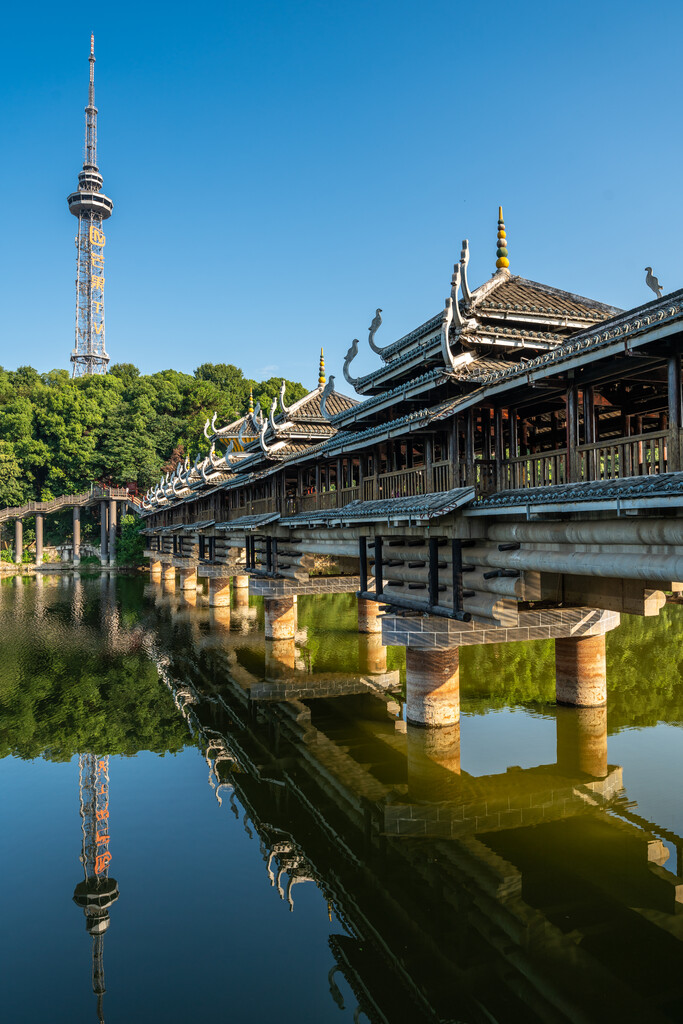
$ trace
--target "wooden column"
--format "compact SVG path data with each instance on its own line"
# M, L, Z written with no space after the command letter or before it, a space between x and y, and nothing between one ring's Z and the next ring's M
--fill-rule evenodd
M433 437L427 436L424 443L425 465L425 473L426 477L425 486L425 493L431 493L434 491L433 470Z
M496 490L504 489L507 485L507 476L505 462L505 451L503 429L503 408L497 407L494 412L494 448L496 465L495 470Z
M481 411L482 437L482 458L485 460L491 460L492 456L491 435L491 410L484 407Z
M474 410L472 407L467 410L466 417L465 459L466 465L466 481L468 486L474 486L476 483L476 478L474 460L474 432L475 428L474 421Z
M669 438L668 447L667 470L676 471L681 468L680 436L681 426L681 358L679 352L674 352L668 358L667 370L668 388L668 420Z
M579 480L579 454L576 448L579 442L578 431L578 395L576 385L572 383L567 389L566 400L567 426L566 425L567 439L568 480L572 482Z

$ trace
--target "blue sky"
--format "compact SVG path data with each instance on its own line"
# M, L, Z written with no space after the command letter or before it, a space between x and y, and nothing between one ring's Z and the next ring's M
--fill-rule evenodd
M680 181L682 160L680 53L683 7L680 3L469 3L405 0L332 3L319 0L257 0L198 5L129 3L124 0L88 17L49 2L5 10L0 50L3 156L0 167L4 200L0 266L0 366L67 367L74 329L75 221L65 204L82 162L90 30L96 33L96 101L99 108L99 165L115 208L107 229L106 344L113 361L134 361L145 373L170 366L191 372L202 361L237 363L251 377L279 374L315 385L319 345L324 344L328 370L340 377L344 354L355 336L363 342L354 370L375 365L364 339L376 306L385 312L377 343L386 344L441 310L463 237L471 239L470 284L477 285L494 271L497 206L504 205L512 272L625 307L649 300L643 268L651 263L667 292L682 286Z

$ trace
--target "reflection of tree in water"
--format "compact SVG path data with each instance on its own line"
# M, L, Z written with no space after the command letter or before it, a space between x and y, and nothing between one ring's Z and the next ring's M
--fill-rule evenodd
M38 756L64 761L85 750L96 750L104 754L132 755L143 749L159 753L179 751L189 740L184 722L178 716L169 693L159 685L157 670L141 649L142 628L117 625L116 635L107 635L105 620L89 623L89 602L86 596L83 623L78 625L68 618L68 605L53 605L38 630L31 628L31 618L11 624L15 629L0 629L0 758L11 754L28 760ZM132 606L125 617L132 626L134 619Z
M661 721L683 724L683 607L668 605L655 617L622 616L620 627L608 634L606 640L607 658L608 726L611 733L623 728L649 726ZM536 641L532 643L513 643L502 645L484 645L460 648L462 709L469 713L483 714L492 707L503 707L518 704L549 704L555 701L554 641Z

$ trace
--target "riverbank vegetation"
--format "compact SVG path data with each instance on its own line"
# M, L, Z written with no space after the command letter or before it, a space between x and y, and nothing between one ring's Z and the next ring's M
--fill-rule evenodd
M209 450L202 428L215 411L219 425L235 419L247 411L250 390L267 411L280 388L281 377L258 381L248 379L234 364L206 364L199 366L192 375L169 369L145 376L132 364L114 364L107 374L72 379L65 369L40 374L29 365L10 372L0 368L0 508L86 490L95 481L145 490L164 472L174 467L181 458ZM307 393L300 383L287 381L286 400L289 404Z

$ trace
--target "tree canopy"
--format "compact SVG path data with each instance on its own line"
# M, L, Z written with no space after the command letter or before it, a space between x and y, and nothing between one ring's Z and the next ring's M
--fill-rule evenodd
M242 370L231 364L203 364L191 375L170 369L144 376L132 363L113 364L107 374L72 379L64 369L41 374L28 365L9 372L0 367L0 508L77 492L97 481L119 485L136 485L143 491L181 458L208 450L202 427L215 411L219 425L233 420L246 413L250 388L264 409L269 408L281 385L280 377L258 382L244 377ZM307 393L300 383L286 382L286 402L291 403Z

